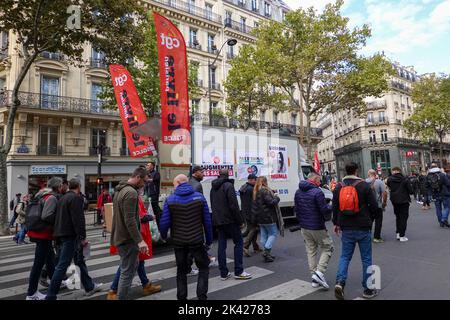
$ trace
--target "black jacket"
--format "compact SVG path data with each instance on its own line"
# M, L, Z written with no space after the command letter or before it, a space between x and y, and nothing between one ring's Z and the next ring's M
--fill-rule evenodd
M253 203L252 210L252 215L253 217L252 222L259 224L270 224L278 222L276 208L280 200L280 198L272 193L268 189L262 188L257 192L256 197Z
M390 199L393 204L405 204L411 202L410 195L414 193L413 188L408 178L404 177L400 172L389 177L387 181L387 185L390 190Z
M58 207L55 219L54 232L54 238L67 237L74 237L80 240L86 239L85 219L83 207L84 203L83 198L72 191L68 191L59 201Z
M194 191L199 192L202 194L203 194L203 189L202 185L198 179L193 176L189 179L189 184L193 187Z
M252 208L253 196L253 192L254 186L247 182L247 183L242 186L239 191L241 200L241 208L242 214L248 222L249 221L251 220Z
M423 195L427 194L428 190L428 180L426 175L420 175L418 179L419 183L420 194L421 193Z
M334 225L338 226L343 230L359 230L364 231L371 230L372 226L372 222L378 211L378 204L375 195L370 186L367 182L364 181L355 186L357 192L360 212L353 216L345 215L340 212L339 207L339 193L342 187L339 182L333 192L333 200L332 202L333 216L332 220ZM348 185L355 183L358 180L353 176L344 177L343 182Z
M160 193L160 173L155 170L151 171L153 172L149 172L149 178L153 180L146 183L145 190L146 194L154 201L157 201L159 197Z
M210 199L212 212L213 224L215 226L219 226L229 224L236 224L240 225L244 223L244 219L240 211L239 205L237 199L236 193L234 187L234 180L220 177L213 181L212 182L212 186L210 194Z

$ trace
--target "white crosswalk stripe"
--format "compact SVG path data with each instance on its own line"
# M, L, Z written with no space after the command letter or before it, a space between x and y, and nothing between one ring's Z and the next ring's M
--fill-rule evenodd
M312 287L310 282L306 282L298 279L294 279L263 291L242 298L239 300L293 300L301 298L301 297L319 290Z

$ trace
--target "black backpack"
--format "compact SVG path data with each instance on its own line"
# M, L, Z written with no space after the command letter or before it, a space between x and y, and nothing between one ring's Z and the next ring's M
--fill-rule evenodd
M48 226L41 218L44 205L44 200L40 197L36 197L29 202L25 212L25 222L27 230L34 231L39 231L43 229Z
M440 176L439 173L431 173L429 177L429 183L431 188L434 193L439 193L441 190Z
M15 206L14 205L14 200L16 199L12 199L9 204L10 210L10 211L14 211L13 210Z

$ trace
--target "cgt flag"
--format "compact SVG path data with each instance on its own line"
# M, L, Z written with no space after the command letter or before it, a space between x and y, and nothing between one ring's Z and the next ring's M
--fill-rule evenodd
M110 73L112 78L115 95L122 121L123 127L130 153L131 157L142 157L148 155L156 155L155 147L152 139L151 138L132 133L130 130L143 124L147 121L147 117L144 111L136 89L131 76L127 69L121 65L114 64L109 66Z
M314 161L314 170L317 172L315 173L320 173L320 162L319 160L317 151L315 152Z
M157 37L157 43L159 63L161 106L162 143L167 144L190 144L190 139L189 103L188 92L188 81L187 60L186 45L182 34L172 22L155 12L153 12Z

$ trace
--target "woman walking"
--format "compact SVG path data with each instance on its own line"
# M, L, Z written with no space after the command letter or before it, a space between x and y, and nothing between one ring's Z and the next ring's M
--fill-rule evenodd
M279 231L278 225L280 225L279 216L277 211L277 207L280 199L268 186L267 179L266 177L258 177L253 192L252 220L259 225L261 234L260 239L262 245L264 249L263 256L265 262L273 262L275 257L270 253Z

